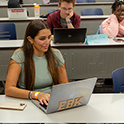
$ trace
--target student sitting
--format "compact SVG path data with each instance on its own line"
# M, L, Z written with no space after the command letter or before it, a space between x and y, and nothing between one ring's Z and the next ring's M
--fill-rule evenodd
M47 106L49 100L51 88L51 86L56 84L59 83L67 83L68 81L65 66L65 62L63 57L61 53L58 49L51 48L50 44L51 40L51 32L49 27L48 24L43 21L39 20L34 20L29 23L29 24L26 30L25 38L24 39L24 43L22 47L16 50L15 51L12 56L10 62L7 75L5 89L5 94L8 96L30 99L28 98L37 99L43 104L44 102Z
M80 26L80 20L81 22L80 16L76 14L73 10L75 2L75 0L60 0L59 3L58 8L59 6L59 10L54 12L55 13L51 13L48 17L46 22L47 22L51 29L52 30L55 28L79 28Z
M20 3L16 0L9 0L8 3L8 8L21 8L21 7Z
M124 1L122 0L117 0L113 3L112 8L112 13L109 18L103 21L102 24L102 29L103 33L108 33L108 37L110 38L119 37L124 37Z

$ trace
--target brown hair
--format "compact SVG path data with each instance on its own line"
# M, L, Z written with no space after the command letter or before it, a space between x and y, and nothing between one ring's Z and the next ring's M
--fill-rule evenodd
M33 39L36 37L40 30L45 29L50 29L47 23L41 20L34 20L30 22L26 30L26 31L24 39L24 43L22 47L22 48L24 52L24 58L25 56L24 63L24 81L26 89L31 90L35 89L34 88L35 74L35 67L33 59L33 48L32 44L28 41L27 37L29 36ZM57 71L56 62L58 63L58 61L56 57L53 53L50 45L48 49L48 50L45 54L47 60L48 66L48 70L49 70L53 80L53 83L56 84L58 80L58 75Z
M73 3L73 7L75 4L75 0L59 0L59 4L60 6L62 2Z

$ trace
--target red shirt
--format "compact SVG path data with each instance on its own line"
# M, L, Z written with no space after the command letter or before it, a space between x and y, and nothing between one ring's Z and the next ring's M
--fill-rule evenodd
M48 16L46 21L48 25L49 25L52 30L55 28L63 28L60 21L60 10L56 11L52 13ZM78 15L74 12L73 16L69 19L71 20L73 26L76 28L79 28L80 26L80 22L81 20L79 15Z

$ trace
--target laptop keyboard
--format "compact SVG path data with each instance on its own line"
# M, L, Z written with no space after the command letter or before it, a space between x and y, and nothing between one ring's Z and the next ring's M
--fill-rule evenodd
M39 103L43 108L47 109L47 105L45 103L43 104Z

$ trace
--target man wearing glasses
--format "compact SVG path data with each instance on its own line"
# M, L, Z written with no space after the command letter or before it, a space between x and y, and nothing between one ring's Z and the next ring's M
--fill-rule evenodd
M103 33L108 33L108 37L110 38L119 37L124 37L124 1L122 0L115 0L115 1L112 6L111 9L112 7L112 13L109 18L103 21L102 23L102 27Z
M55 11L55 12L50 14L48 17L46 22L47 22L51 29L52 30L55 28L79 28L80 26L80 20L81 22L80 16L76 14L73 10L75 2L75 0L60 0L59 3L58 8L59 6L59 10Z

